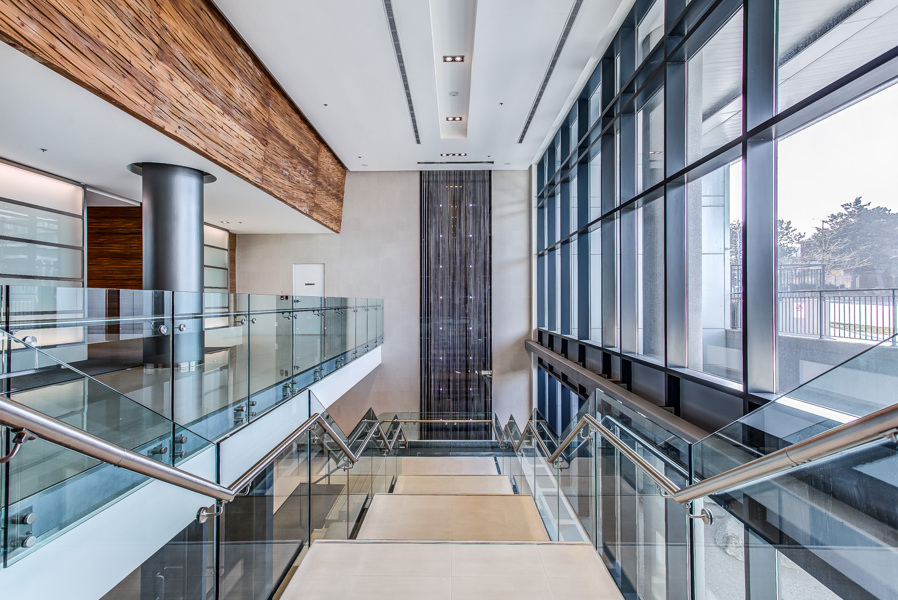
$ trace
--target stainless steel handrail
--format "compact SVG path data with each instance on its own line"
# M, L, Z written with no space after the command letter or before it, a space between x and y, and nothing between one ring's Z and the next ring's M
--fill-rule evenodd
M382 440L388 453L393 450L393 444L387 438L379 422L369 432L357 453L353 453L320 413L314 414L245 472L237 481L227 487L121 447L23 405L4 396L0 396L0 424L17 431L24 431L34 436L116 466L213 498L217 501L230 502L294 442L317 424L334 440L339 448L353 464L359 461L364 450L377 433ZM198 516L201 520L217 512L212 507L200 509ZM396 434L393 443L399 438Z
M547 462L554 464L564 450L569 446L584 427L589 427L607 441L637 466L658 485L664 495L681 504L686 504L696 499L734 489L775 476L794 467L825 458L846 450L883 438L895 438L898 433L898 403L827 431L693 484L681 488L598 421L590 415L583 416L553 454L549 454L532 424L528 422L518 442L512 445L517 453L530 434L538 441L547 457Z

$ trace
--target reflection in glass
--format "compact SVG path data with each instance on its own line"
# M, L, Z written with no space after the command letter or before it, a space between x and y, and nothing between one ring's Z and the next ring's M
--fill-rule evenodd
M687 184L687 249L688 353L687 366L692 369L738 381L742 379L742 189L742 164L741 160L716 170Z
M742 57L743 13L741 8L698 52L687 61L687 159L690 163L740 136L742 131Z
M852 0L784 0L778 3L777 70L777 89L778 109L782 111L891 49L895 46L895 32L898 28L898 0L877 0L860 2Z
M638 66L659 42L663 36L664 30L663 24L664 18L664 0L656 0L649 9L649 11L641 21L637 27L637 32L636 65Z
M636 189L637 193L641 192L660 182L664 175L664 95L663 88L650 97L636 114L636 150L637 154L636 167Z

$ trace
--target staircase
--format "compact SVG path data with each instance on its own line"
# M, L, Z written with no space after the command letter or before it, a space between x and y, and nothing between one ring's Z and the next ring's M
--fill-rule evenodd
M513 598L517 599L622 598L617 586L591 544L551 542L532 496L514 493L508 477L500 473L493 457L402 457L393 493L374 495L355 540L323 540L315 541L280 596L281 600L352 598L386 599L421 598L444 599Z

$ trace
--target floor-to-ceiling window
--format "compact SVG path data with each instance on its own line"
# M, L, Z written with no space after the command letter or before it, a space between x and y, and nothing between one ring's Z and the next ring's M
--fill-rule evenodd
M689 417L688 402L703 402L702 426L718 427L898 332L898 197L890 180L898 154L893 141L898 133L898 0L790 0L756 2L637 1L538 161L538 324L545 334L567 338L606 360L586 361L624 374L652 370L663 373L648 391L651 399Z

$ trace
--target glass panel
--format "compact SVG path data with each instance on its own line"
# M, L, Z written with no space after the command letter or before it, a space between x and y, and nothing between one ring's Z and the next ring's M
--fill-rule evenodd
M26 275L50 278L82 278L82 254L81 250L0 239L0 264L2 264L2 275Z
M227 289L229 284L228 277L228 271L224 269L205 267L204 270L204 287L213 288Z
M720 430L693 446L693 463L698 477L705 478L803 440L894 404L894 390L898 382L894 367L895 338L890 338L760 408Z
M96 380L7 334L0 331L4 357L13 355L20 365L30 364L34 368L8 375L6 396L15 401L114 444L170 465L176 465L211 445L206 439L120 394ZM35 543L29 547L17 542L7 549L7 563L11 564L146 482L150 479L39 439L24 444L14 460L8 464L9 473L8 509L10 515L34 513L41 517L30 524L17 522L9 533L17 541L33 535ZM6 361L4 371L10 373Z
M596 153L590 161L589 166L589 220L592 221L600 217L602 213L602 197L601 195L602 181L601 173L602 157L601 153Z
M205 525L194 521L172 539L106 594L102 596L102 600L131 600L137 598L178 598L199 600L204 598L210 600L214 598L216 580L214 559L215 555L214 522L209 520Z
M651 6L646 14L637 27L637 36L636 63L638 67L651 51L660 41L664 32L664 0L656 0Z
M714 171L687 184L687 250L688 352L687 367L736 381L742 381L742 162L740 160Z
M778 4L779 14L777 49L778 109L782 111L871 60L892 49L895 44L894 32L898 29L898 0L878 0L859 2L851 0L784 0Z
M204 266L219 267L217 268L227 269L229 265L229 254L227 250L206 246L204 248Z
M310 449L306 438L280 455L270 467L253 481L245 495L239 495L231 502L225 505L224 514L220 519L220 597L250 600L270 597L297 557L301 549L309 542L311 534L323 525L327 508L313 500L310 508L310 489L316 501L320 496L314 492L329 487L327 483L314 483L310 476Z
M697 519L693 521L693 545L696 598L700 600L714 600L723 598L735 600L747 600L747 589L745 555L745 529L742 523L710 499L705 499L694 502L693 514L697 514L704 508L710 511L714 517L710 526ZM767 578L773 578L774 573L768 573Z
M579 297L579 283L578 242L578 237L574 236L568 244L570 256L570 335L574 337L578 337L579 327L578 303Z
M743 13L741 8L698 52L687 61L687 161L692 162L742 135L742 103Z
M209 225L204 225L204 244L210 246L225 249L229 249L229 232Z
M602 330L602 308L603 304L602 283L602 226L596 226L589 232L589 321L590 329L588 339L601 344L603 343Z
M636 186L637 194L660 182L664 175L664 97L663 89L655 93L636 114L636 146L637 156L636 173L637 177Z
M589 99L589 121L590 125L594 124L601 114L601 93L602 87L600 83L590 96Z
M620 319L620 308L618 300L618 284L620 280L619 266L620 262L620 250L618 220L619 215L615 214L609 218L603 220L601 224L602 258L602 268L601 272L602 282L602 330L603 346L610 348L619 348L618 324Z
M569 205L570 227L569 232L577 231L584 223L580 223L578 211L578 169L575 167L570 173L569 177L570 179L568 188L569 190Z
M83 220L79 217L68 216L8 202L0 201L0 235L24 239L39 242L46 242L74 246L81 246L83 239Z
M891 175L894 153L886 144L898 136L898 86L893 85L800 131L777 141L777 318L777 386L780 391L790 390L862 349L895 333L898 241L898 201Z
M251 401L257 402L253 412L259 414L280 402L291 397L295 391L291 387L293 322L290 297L266 296L250 295L251 310L249 332L250 354L250 387ZM277 305L286 306L279 312L257 312L255 307L260 305L264 308Z
M664 203L662 198L646 202L640 202L635 210L637 254L636 258L637 338L636 353L663 360L665 339L664 330L664 239L656 233L664 230ZM629 212L624 212L625 219Z
M83 190L80 186L65 182L58 179L0 162L0 197L27 203L42 207L61 211L78 216L82 216L83 208Z

